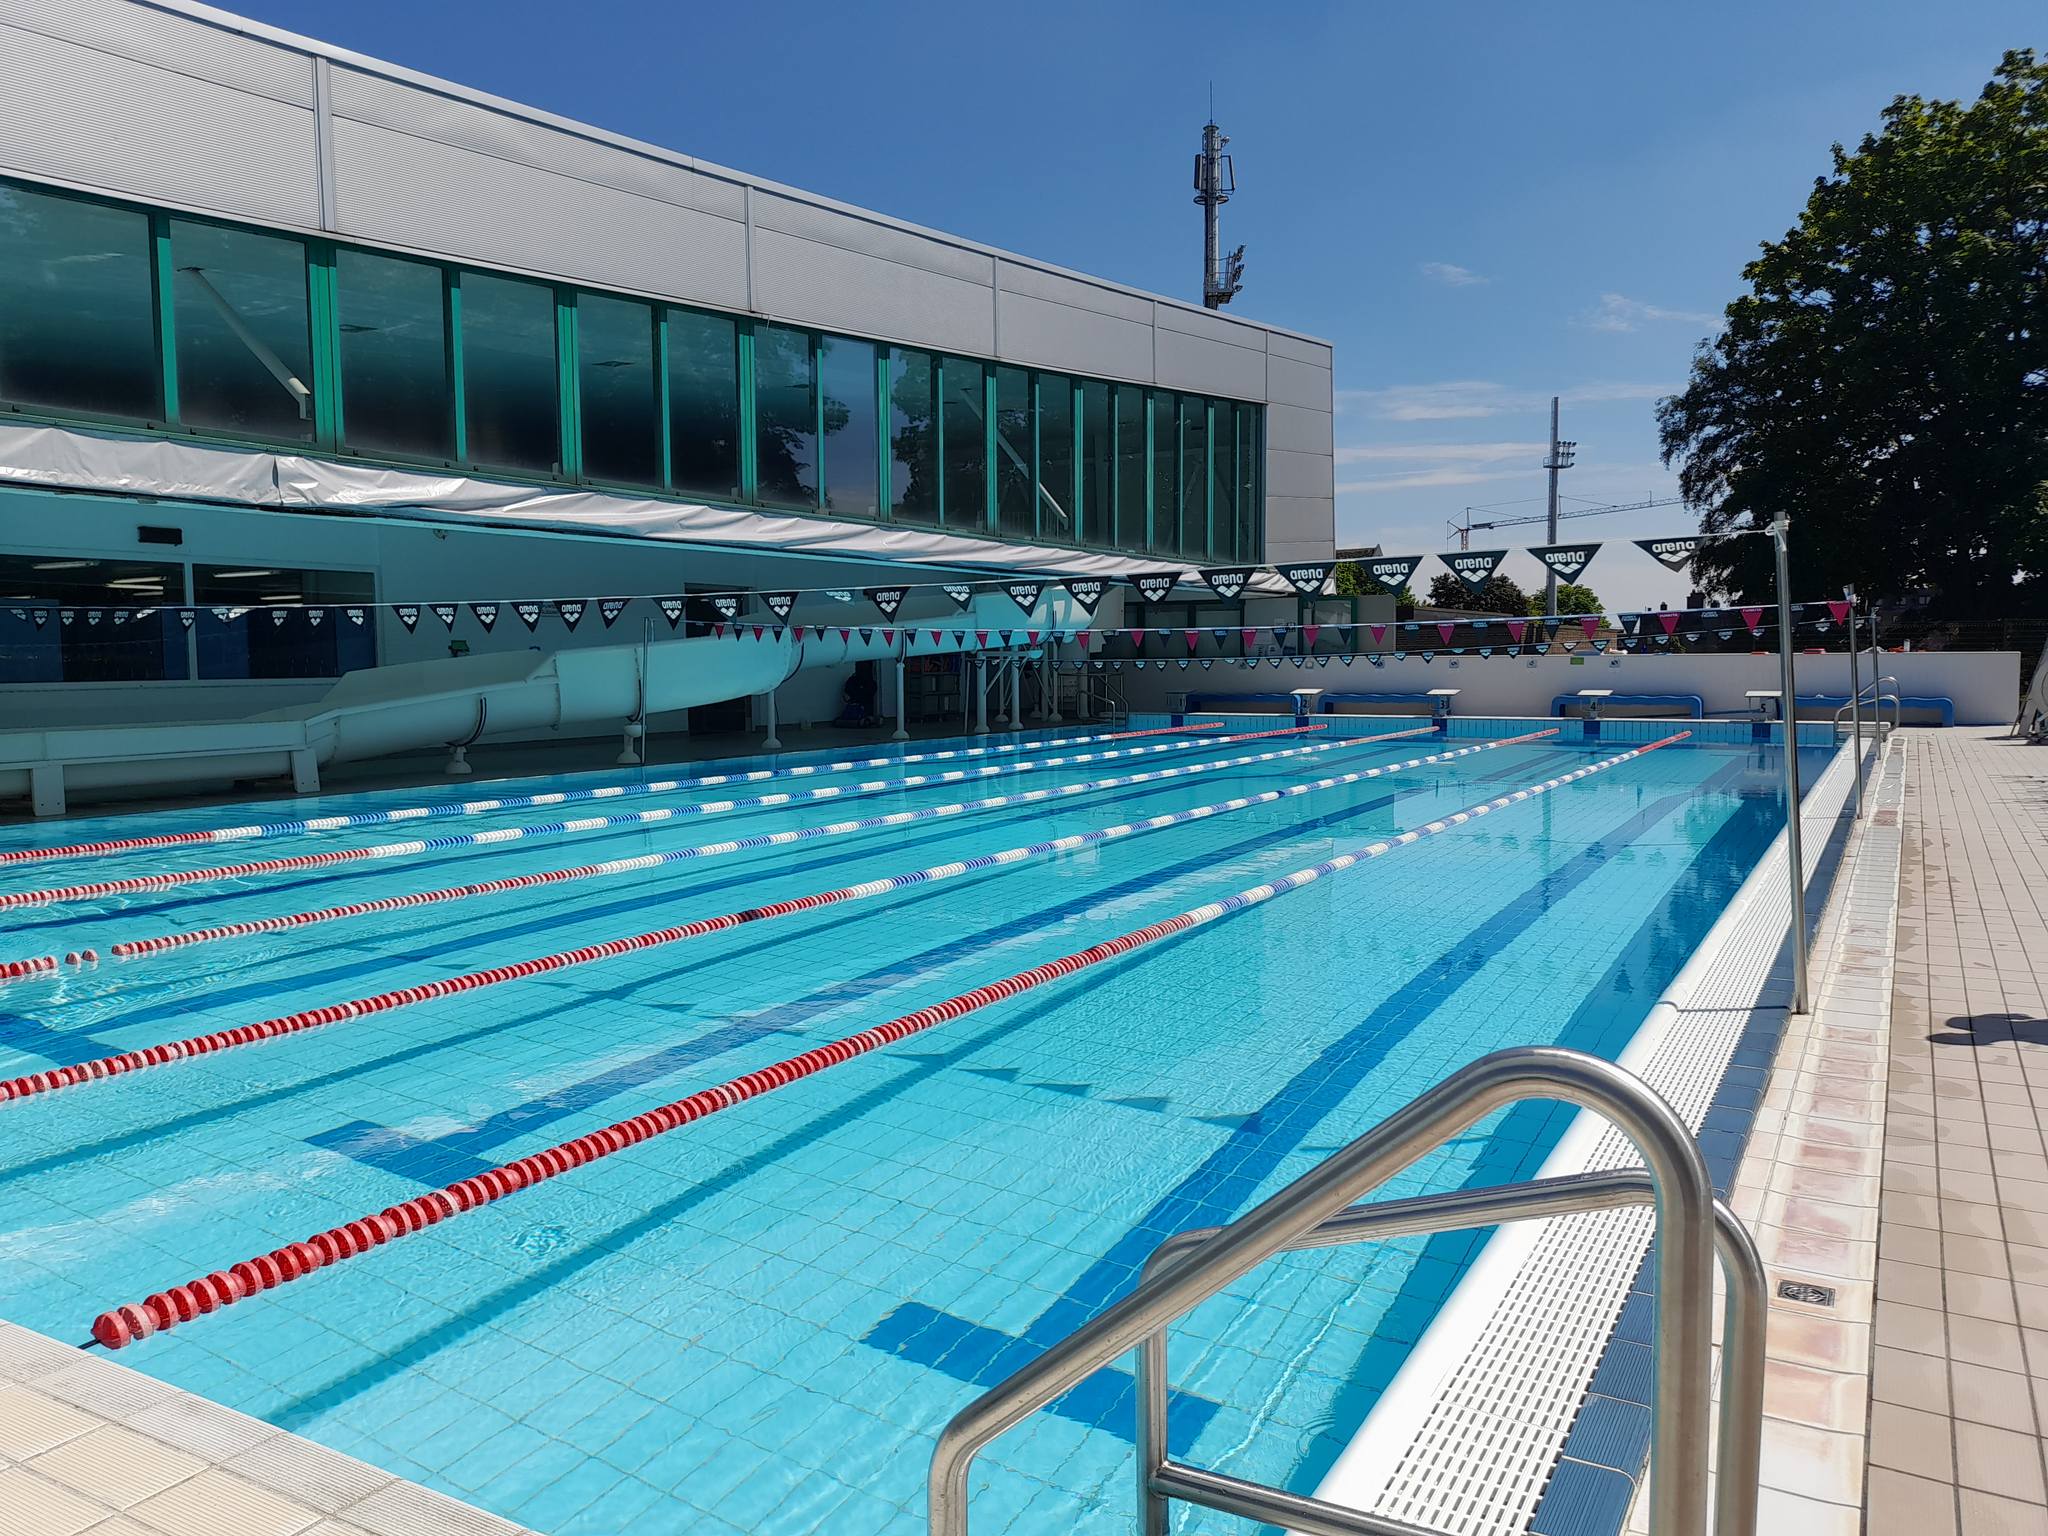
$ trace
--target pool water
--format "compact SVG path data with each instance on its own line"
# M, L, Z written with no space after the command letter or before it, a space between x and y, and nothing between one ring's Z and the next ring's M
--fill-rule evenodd
M932 1436L964 1403L1126 1291L1161 1237L1237 1215L1465 1061L1501 1046L1551 1042L1616 1056L1780 826L1776 749L1685 744L1646 755L1197 930L967 1016L123 1351L121 1361L505 1516L560 1535L921 1531ZM1627 749L1583 742L1564 734L383 1013L0 1107L0 1316L75 1341L99 1312L1323 858ZM1446 749L1430 739L1354 745L1135 786L238 939L0 985L0 1076L34 1071L1031 842ZM1481 1237L1465 1234L1286 1257L1200 1309L1172 1334L1173 1450L1214 1468L1311 1492L1464 1270ZM1328 735L1198 747L909 790L495 844L0 913L0 961L772 831L1327 741ZM1133 1408L1127 1375L1106 1371L995 1443L976 1466L976 1531L1128 1532ZM3 892L554 820L534 809L0 870ZM476 798L473 786L100 818L0 832L0 849ZM1541 1104L1499 1114L1396 1181L1396 1195L1524 1176L1552 1146L1569 1112ZM622 772L488 786L511 794L633 780ZM738 789L739 795L876 778L866 770ZM717 790L596 805L595 814L710 799Z

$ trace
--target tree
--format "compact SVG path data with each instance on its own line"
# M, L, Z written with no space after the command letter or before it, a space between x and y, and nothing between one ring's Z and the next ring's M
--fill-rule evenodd
M1557 612L1562 615L1600 615L1607 611L1596 593L1587 585L1560 581L1557 590ZM1528 602L1528 613L1533 616L1542 616L1545 612L1545 595L1540 592L1531 592Z
M1477 612L1521 616L1529 612L1530 595L1510 578L1497 573L1489 578L1476 593L1459 578L1448 572L1441 572L1433 579L1428 596L1430 606Z
M1743 269L1750 290L1727 307L1725 329L1697 351L1687 389L1658 406L1664 461L1680 461L1681 491L1709 534L1762 529L1780 508L1790 515L1794 597L1831 593L1848 581L1876 599L1928 592L1934 616L1999 615L2048 609L2048 187L2048 63L2014 50L1972 105L1899 96L1852 154L1835 145L1831 175L1819 179L1797 225ZM1770 541L1752 536L1704 544L1694 563L1696 584L1718 597L1758 601L1774 595Z
M1366 572L1362 565L1355 561L1341 561L1336 564L1332 574L1334 595L1344 597L1385 595L1386 589ZM1405 584L1392 594L1395 602L1396 617L1404 620L1412 616L1417 600L1411 588Z

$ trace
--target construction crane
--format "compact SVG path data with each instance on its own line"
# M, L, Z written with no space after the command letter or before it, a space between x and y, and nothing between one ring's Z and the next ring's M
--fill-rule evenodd
M1461 524L1453 520L1446 520L1447 538L1457 537L1460 550L1469 550L1469 540L1471 532L1532 524L1546 524L1550 514L1543 513L1499 519L1471 521ZM1613 514L1683 504L1683 497L1646 499L1628 503L1593 506L1558 512L1559 520ZM1469 520L1472 514L1485 508L1468 507L1464 510Z

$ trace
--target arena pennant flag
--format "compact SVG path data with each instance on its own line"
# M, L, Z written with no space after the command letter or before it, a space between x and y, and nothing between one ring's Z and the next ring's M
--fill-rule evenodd
M1364 562L1365 572L1389 594L1398 594L1407 584L1425 557L1417 556L1381 556L1371 558Z
M685 602L681 597L665 596L656 599L657 605L673 631L684 616Z
M196 612L189 608L178 609L178 614L182 627L188 631L192 628L196 618ZM47 615L45 610L37 610L35 622L38 628L41 627ZM414 622L417 623L417 611L415 608L414 617Z
M721 619L730 622L736 619L742 611L743 601L738 594L714 594L709 597L709 602Z
M1014 581L1006 584L1004 590L1028 618L1035 611L1044 590L1044 583L1031 581Z
M1590 563L1600 546L1597 542L1530 547L1529 552L1562 582L1574 582Z
M1100 578L1085 577L1064 580L1063 587L1083 608L1086 613L1092 617L1107 590L1107 582Z
M472 613L488 634L493 628L498 616L498 603L472 603L468 605Z
M444 624L445 628L452 632L459 610L456 604L430 604L430 610L437 619Z
M1180 580L1180 572L1163 572L1132 573L1125 578L1147 603L1163 602L1172 592Z
M1276 567L1278 573L1304 597L1314 598L1320 596L1335 566L1334 561L1286 564Z
M791 614L798 595L795 591L762 592L762 600L777 620L786 622Z
M558 614L569 631L573 632L585 614L587 603L582 600L557 600L555 606Z
M942 586L945 595L953 601L958 609L964 610L969 606L973 596L973 587L963 583L949 583Z
M1231 566L1203 569L1198 574L1220 600L1234 601L1240 596L1257 568L1250 566Z
M907 589L902 586L865 588L865 594L886 620L894 620L907 594Z
M826 596L835 601L843 603L851 602L853 598L853 592L849 589L824 589Z
M305 610L308 620L312 627L317 629L323 620L328 610L321 607L314 607Z
M281 627L287 615L287 610L280 608L270 609L274 627ZM93 610L88 613L88 622L97 624L101 616L100 611Z
M1690 564L1701 542L1697 537L1639 539L1634 542L1664 566L1674 572L1683 570Z
M512 605L516 615L529 632L535 631L542 611L541 605L537 602L521 601Z
M415 604L394 604L391 608L406 632L411 633L415 631L421 615L421 607Z
M1467 588L1476 594L1495 573L1506 557L1507 551L1503 549L1490 551L1461 551L1444 553L1438 557Z
M607 629L611 628L629 604L630 600L614 598L599 599L599 609L603 626Z

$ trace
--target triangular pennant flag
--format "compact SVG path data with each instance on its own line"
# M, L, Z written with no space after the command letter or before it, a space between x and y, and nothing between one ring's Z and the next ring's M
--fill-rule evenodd
M60 624L66 626L72 625L76 616L76 610L67 608L60 610ZM225 610L215 610L217 614L225 613Z
M35 628L40 629L46 625L50 610L39 608L32 611L32 621ZM188 629L192 625L191 610L184 610L185 624Z
M1368 628L1376 646L1383 645L1387 629L1386 624L1369 624Z
M864 643L871 643L874 635L874 630L870 627L861 627L857 632Z
M969 606L973 596L973 587L963 583L948 583L942 585L942 590L955 604L957 608L964 609Z
M1305 665L1306 658L1301 655L1297 654L1288 658L1294 667L1299 668Z
M900 586L866 588L867 597L887 620L893 620L905 599L907 588Z
M1521 648L1519 645L1510 645L1505 650L1505 654L1511 658L1519 655Z
M1257 568L1248 565L1206 568L1199 572L1202 579L1219 598L1225 601L1235 601L1241 594Z
M1129 574L1125 578L1147 603L1156 603L1166 600L1180 580L1180 571L1162 571Z
M1518 645L1523 640L1528 621L1516 619L1509 619L1504 622L1512 640Z
M614 598L604 598L599 600L599 610L603 628L610 629L630 603L630 599Z
M1760 633L1763 610L1759 605L1752 607L1744 607L1741 612L1745 625L1753 635Z
M1667 640L1676 631L1679 621L1680 615L1675 612L1664 610L1658 612L1657 617Z
M555 604L557 613L569 631L573 632L585 614L587 605L584 600L557 600Z
M1376 652L1368 654L1367 660L1374 668L1383 668L1385 664L1385 658L1383 654Z
M1492 646L1483 646L1478 648L1477 654L1482 658L1489 658L1492 654Z
M896 631L892 628L885 628L880 631L884 646L894 646Z
M1563 583L1574 582L1590 563L1600 546L1597 542L1539 546L1531 547L1528 551Z
M852 632L849 628L841 627L839 633L841 637L842 643L850 643Z
M1284 644L1287 639L1291 626L1283 624L1271 626L1276 643Z
M1531 645L1530 649L1539 655L1548 655L1550 648L1549 642L1537 642Z
M1592 642L1595 653L1604 653L1608 647L1608 641L1605 639L1597 639Z
M327 610L321 607L314 607L305 610L309 623L316 629L320 626L326 614Z
M942 643L943 639L943 632L936 629L927 630L931 643L936 646Z
M126 609L114 609L112 617L114 626L123 626L129 621L130 611Z
M952 632L955 645L964 648L966 637L966 631L962 630L957 630Z
M1304 597L1313 598L1320 596L1335 566L1333 561L1285 564L1276 567L1277 572Z
M773 591L760 594L764 603L778 621L787 621L793 609L798 594L793 591Z
M459 611L458 604L429 604L430 610L437 619L443 623L445 628L452 631Z
M720 618L728 622L737 618L744 606L743 598L739 594L725 593L717 593L708 595L708 601Z
M985 630L975 630L978 647L987 648L990 631Z
M832 600L844 603L853 601L853 592L849 589L824 589L826 596Z
M1828 600L1827 605L1831 618L1837 623L1843 623L1847 621L1851 606L1850 602L1843 600Z
M88 626L96 626L101 622L104 615L103 611L98 609L89 609L86 614ZM278 617L280 623L282 610L272 610L273 614Z
M726 633L727 627L723 622L712 622L709 626L709 635L715 639L722 639Z
M471 603L467 606L486 632L492 631L498 616L498 603Z
M1214 660L1213 658L1200 658L1200 665L1204 670L1208 670L1212 669Z
M1196 652L1199 645L1199 632L1193 629L1189 629L1184 632L1185 641L1190 653Z
M362 627L366 621L366 612L362 607L350 606L343 609L345 618L355 627Z
M1316 662L1319 667L1325 667L1329 664L1330 658L1328 655L1320 655L1315 658Z
M1240 631L1242 645L1248 652L1256 643L1256 630L1247 628Z
M516 615L529 632L535 631L542 611L540 602L520 601L512 605Z
M750 629L757 642L762 639L766 631L765 626L755 625Z
M1563 622L1562 615L1547 615L1543 617L1542 622L1548 632L1554 636Z
M1490 551L1456 551L1437 556L1467 588L1476 594L1495 573L1508 553L1502 549Z
M1006 584L1004 589L1027 618L1035 611L1044 589L1044 582L1014 581Z
M1368 559L1364 564L1365 573L1388 593L1395 594L1405 587L1425 556L1381 556Z
M1067 579L1063 583L1064 588L1082 607L1091 618L1107 590L1107 583L1104 579L1093 577Z
M281 627L285 621L289 611L281 607L269 609L274 627ZM99 615L95 612L89 615L89 620L96 621Z
M180 608L178 614L182 627L188 631L192 628L196 618L195 610L188 608ZM37 616L37 626L41 627L43 612L39 610ZM417 612L415 608L415 623L417 620Z
M684 616L686 605L684 599L678 596L663 596L656 599L657 606L673 631Z
M1668 569L1680 572L1692 561L1700 542L1697 537L1681 537L1677 538L1641 539L1633 541Z
M1454 622L1438 621L1435 626L1444 644L1449 645L1456 627Z
M1306 648L1313 650L1320 632L1321 625L1307 624L1302 626L1303 643Z
M1179 658L1176 665L1182 670L1186 670L1190 664L1189 658Z
M1585 636L1590 639L1597 634L1601 626L1601 618L1593 614L1580 617L1580 625Z

